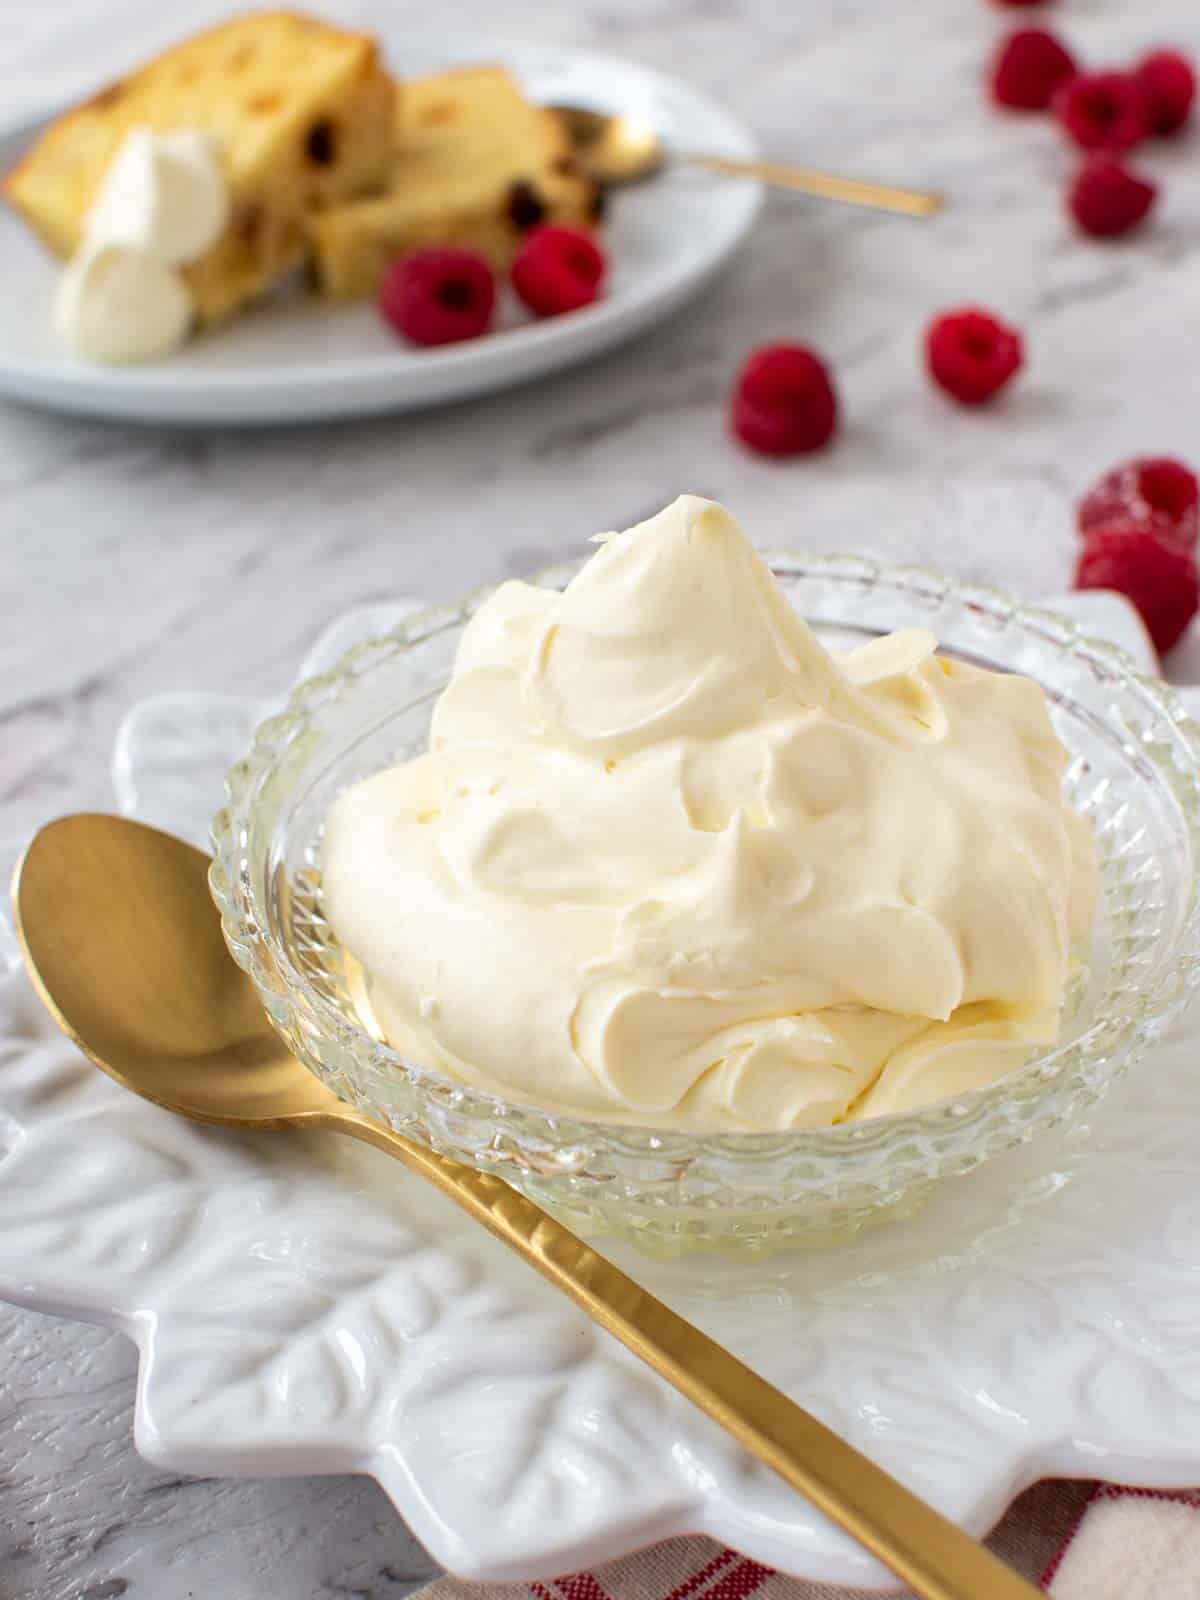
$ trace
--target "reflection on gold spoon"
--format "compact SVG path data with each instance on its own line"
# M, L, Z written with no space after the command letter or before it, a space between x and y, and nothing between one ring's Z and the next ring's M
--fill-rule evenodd
M660 136L650 124L633 116L605 113L579 106L555 105L548 108L560 116L581 167L597 182L605 186L619 186L639 182L660 172L668 163L668 153ZM944 204L941 194L846 178L814 170L777 163L684 152L670 155L669 160L727 176L754 179L775 187L795 190L814 196L917 217L928 217Z

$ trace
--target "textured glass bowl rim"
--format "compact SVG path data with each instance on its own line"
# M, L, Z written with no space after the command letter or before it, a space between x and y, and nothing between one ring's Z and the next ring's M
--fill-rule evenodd
M999 588L953 579L933 569L839 554L763 551L763 557L777 577L907 591L929 610L952 603L990 619L997 628L1016 626L1059 655L1084 659L1096 675L1139 695L1188 755L1184 766L1143 745L1137 756L1155 767L1179 804L1193 859L1186 906L1172 949L1177 965L1160 964L1160 980L1120 1017L1101 1013L1083 1034L1042 1054L991 1085L905 1112L824 1127L777 1131L707 1133L583 1118L522 1101L502 1099L412 1062L348 1020L295 965L275 933L261 883L242 869L253 835L276 824L258 805L258 796L291 745L311 732L315 713L369 672L438 634L464 626L499 585L477 589L456 604L431 607L411 615L388 633L350 648L331 670L297 683L284 710L257 727L250 752L226 774L226 804L212 821L214 865L210 878L227 942L277 1020L280 1004L318 1021L326 1037L374 1073L392 1076L468 1117L493 1118L539 1145L601 1145L616 1154L660 1159L809 1157L818 1160L926 1137L938 1128L986 1122L990 1108L1006 1105L1020 1087L1040 1079L1047 1093L1075 1077L1085 1094L1090 1065L1133 1043L1177 1011L1200 982L1200 731L1166 681L1146 674L1126 651L1079 628L1068 616L1021 602ZM535 571L526 582L561 590L588 557ZM1060 1110L1047 1107L1046 1126L1060 1120ZM1035 1117L1026 1124L1025 1137L1041 1125Z

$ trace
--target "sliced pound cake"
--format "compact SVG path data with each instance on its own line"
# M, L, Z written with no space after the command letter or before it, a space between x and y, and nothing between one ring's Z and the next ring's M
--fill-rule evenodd
M216 135L231 197L230 226L211 251L184 270L203 324L219 321L270 288L304 259L306 214L379 186L391 169L395 87L380 65L374 40L298 14L281 12L244 15L185 41L68 112L49 126L5 180L3 193L58 255L69 256L81 241L86 216L107 167L131 129L140 125L159 131L189 127Z
M525 231L544 220L591 227L599 221L601 195L595 184L576 169L565 132L554 113L528 103L506 70L487 65L458 69L406 83L397 107L395 148L385 194L326 209L308 221L317 281L323 293L336 298L362 297L373 293L385 268L394 258L431 243L467 246L484 254L498 271L507 269Z

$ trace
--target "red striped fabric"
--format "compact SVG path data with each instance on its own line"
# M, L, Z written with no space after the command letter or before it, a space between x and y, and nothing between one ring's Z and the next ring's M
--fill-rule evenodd
M1002 1558L1057 1600L1200 1600L1200 1490L1168 1491L1049 1480L1025 1492L987 1541ZM576 1572L542 1584L475 1585L450 1577L438 1581L420 1600L852 1600L860 1592L790 1578L705 1538L676 1538L590 1571Z

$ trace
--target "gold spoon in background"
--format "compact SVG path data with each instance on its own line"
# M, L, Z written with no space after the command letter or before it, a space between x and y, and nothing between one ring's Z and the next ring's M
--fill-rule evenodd
M561 119L580 165L598 184L611 187L636 183L657 174L668 163L668 153L660 136L647 122L627 115L605 113L578 106L554 105L547 107ZM686 152L671 152L669 160L726 176L755 179L774 187L797 190L813 196L925 218L940 209L944 200L940 194L851 179L791 165Z
M377 1124L338 1099L290 1053L271 1027L254 988L227 951L207 885L208 857L176 838L120 817L84 814L61 818L36 835L18 866L12 886L17 932L32 981L57 1023L104 1072L135 1093L194 1120L240 1128L327 1128L375 1145L441 1190L888 1566L926 1600L1030 1600L1039 1593L975 1541L500 1179L458 1164Z

